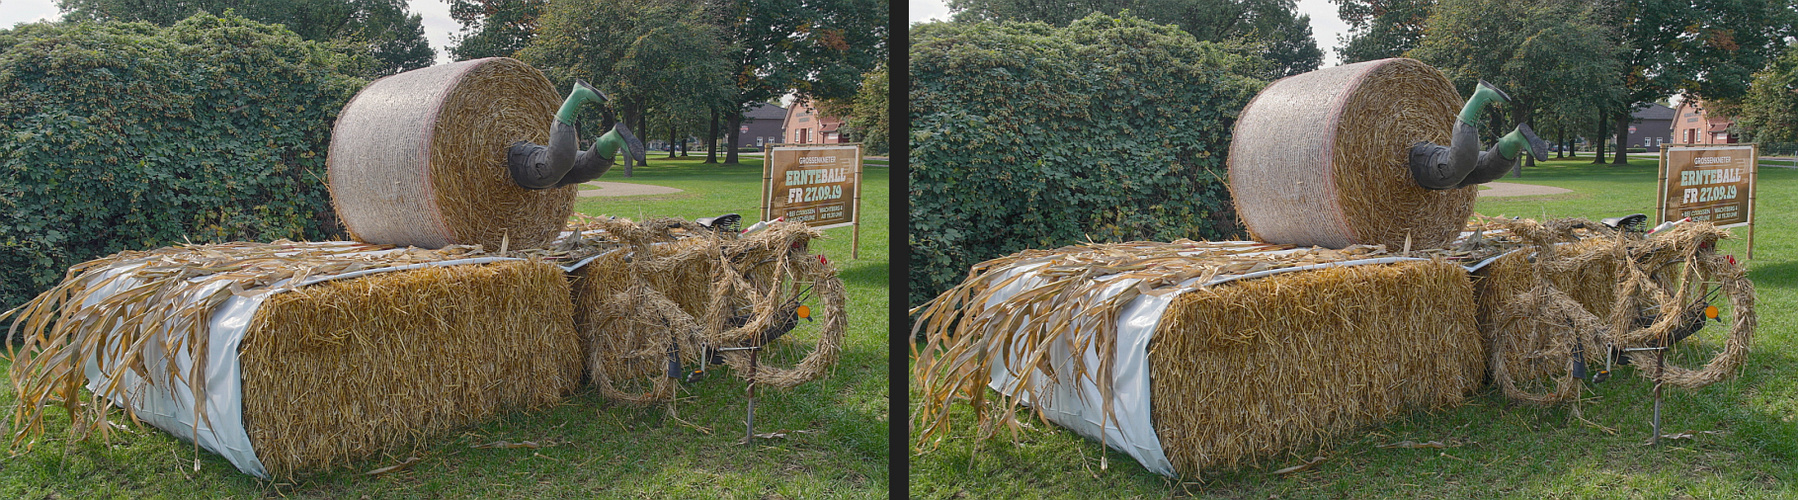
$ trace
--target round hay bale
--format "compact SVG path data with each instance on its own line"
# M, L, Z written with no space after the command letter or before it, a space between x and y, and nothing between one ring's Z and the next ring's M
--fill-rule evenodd
M565 227L578 186L533 191L519 187L511 179L505 163L507 147L522 139L545 145L559 98L549 80L538 70L511 58L486 58L418 69L383 78L367 86L346 105L336 123L327 159L328 182L336 212L353 239L363 242L437 248L454 244L480 244L496 250L505 239L511 248L532 248L548 243Z
M1286 78L1269 85L1244 108L1236 124L1228 160L1231 191L1237 211L1254 239L1270 243L1342 248L1354 244L1384 244L1397 251L1410 239L1412 248L1436 248L1450 243L1465 224L1477 195L1477 186L1436 192L1416 185L1407 166L1407 155L1413 143L1426 140L1447 145L1461 98L1440 71L1413 59L1393 58L1332 67Z

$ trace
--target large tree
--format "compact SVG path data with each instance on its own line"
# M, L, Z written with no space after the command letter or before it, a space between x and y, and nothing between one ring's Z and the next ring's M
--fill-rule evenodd
M1273 64L1262 77L1276 78L1315 70L1322 62L1322 52L1313 38L1308 15L1296 14L1296 0L1081 0L1065 2L1044 2L1037 0L949 0L947 5L956 12L956 21L1037 21L1063 26L1094 12L1116 16L1128 11L1130 15L1161 24L1171 24L1203 41L1238 41L1250 45L1256 54Z
M1763 71L1757 74L1747 94L1736 108L1738 120L1737 124L1747 130L1756 142L1798 142L1798 43L1791 43L1783 55L1774 61Z
M169 26L198 12L221 14L229 10L242 17L260 22L283 25L304 39L325 42L339 51L362 58L360 73L370 77L387 75L432 65L436 56L424 36L421 15L409 12L406 0L57 0L67 20L147 21L162 26Z
M455 45L450 50L452 55L457 61L487 57L511 56L528 45L536 34L539 18L550 2L546 0L444 0L450 3L450 16L462 25L461 32L451 37Z
M727 48L718 25L706 19L705 12L685 2L658 0L573 0L551 4L540 19L541 24L530 45L516 53L519 59L542 69L563 89L576 79L584 79L608 94L611 106L621 114L624 121L642 134L650 132L646 126L650 107L703 109L727 100L730 68L725 57ZM581 130L595 133L612 124L582 121ZM625 176L633 174L627 164Z
M1416 47L1423 37L1427 21L1435 4L1435 0L1330 0L1338 5L1338 16L1349 26L1349 31L1339 37L1337 50L1340 61L1347 63L1397 57Z
M1676 93L1703 100L1732 100L1745 94L1753 72L1763 68L1783 47L1783 40L1794 33L1793 24L1798 12L1788 0L1620 0L1611 5L1608 22L1620 28L1623 53L1624 103L1650 103ZM1611 113L1617 139L1614 163L1626 163L1627 133L1632 107L1620 107Z
M862 84L862 88L851 101L845 117L848 123L860 141L866 144L870 153L887 154L889 147L889 71L884 64L877 69L866 74Z
M1464 95L1469 95L1479 80L1489 81L1509 94L1513 104L1485 112L1488 138L1504 134L1516 123L1532 123L1537 115L1554 113L1557 123L1575 123L1582 110L1596 110L1613 102L1620 86L1617 47L1612 30L1601 24L1590 4L1574 0L1443 0L1428 20L1426 35L1407 55L1440 68Z
M887 3L883 0L714 0L709 7L722 25L731 50L727 58L734 74L733 104L724 110L727 140L726 164L738 163L737 147L743 113L756 103L770 101L789 93L816 100L852 97L860 86L861 76L887 58L886 42L888 26Z

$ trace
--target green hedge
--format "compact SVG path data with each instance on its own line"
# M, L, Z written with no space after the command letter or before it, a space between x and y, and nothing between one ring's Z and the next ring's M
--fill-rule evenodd
M278 26L201 14L164 29L145 23L38 23L0 31L0 309L11 309L57 282L71 264L128 249L147 249L176 243L341 237L324 184L324 158L336 113L366 81L340 73L343 58Z
M1201 42L1177 28L1126 16L1119 19L1095 14L1061 29L1042 23L932 23L915 27L911 52L910 303L919 304L964 279L973 263L1030 248L1053 248L1077 242L1232 238L1241 235L1225 183L1224 159L1235 115L1266 82L1251 78L1267 65L1236 46Z

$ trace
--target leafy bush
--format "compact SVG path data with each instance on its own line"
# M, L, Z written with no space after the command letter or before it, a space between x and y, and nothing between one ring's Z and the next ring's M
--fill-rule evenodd
M921 303L962 280L973 263L1031 248L1050 248L1086 241L1213 239L1237 237L1240 233L1225 182L1224 158L1236 114L1266 82L1251 78L1268 64L1236 46L1202 42L1172 26L1158 25L1126 15L1116 18L1096 14L1059 29L1043 23L939 23L919 25L914 31L911 58L910 202L911 304Z
M163 29L147 23L39 23L0 32L0 309L14 307L57 282L71 264L128 249L146 249L175 243L341 237L324 184L324 158L336 113L365 82L339 72L343 58L278 26L200 14Z

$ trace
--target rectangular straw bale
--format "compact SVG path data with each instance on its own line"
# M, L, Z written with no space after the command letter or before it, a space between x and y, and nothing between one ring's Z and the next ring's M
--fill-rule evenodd
M1557 255L1580 264L1544 273L1550 283L1600 318L1609 318L1616 291L1618 262L1612 255L1614 241L1607 238L1592 238L1555 247ZM1477 319L1484 347L1490 352L1499 327L1498 310L1507 300L1530 289L1534 281L1531 254L1526 250L1505 255L1473 273L1474 292L1478 306ZM1521 356L1527 349L1511 349L1506 364L1514 380L1530 380L1567 370L1565 361ZM1537 349L1546 348L1550 339L1549 332L1533 329L1526 332L1517 341Z
M582 364L572 320L569 286L560 268L542 262L508 261L485 264L420 268L321 283L271 297L256 313L240 349L243 383L243 419L259 460L278 478L299 471L325 469L385 453L402 454L424 444L423 438L484 420L499 412L553 404L578 385Z
M1465 269L1446 261L1413 261L1294 272L1222 284L1186 293L1171 303L1149 347L1154 427L1167 456L1181 476L1196 477L1206 468L1227 467L1271 456L1409 411L1452 406L1482 383L1485 357L1474 317L1473 293Z

